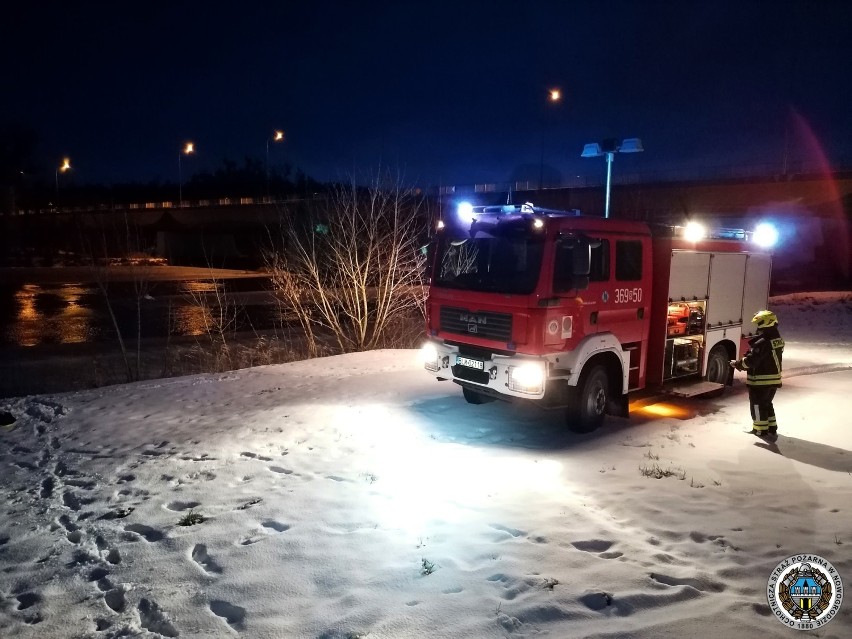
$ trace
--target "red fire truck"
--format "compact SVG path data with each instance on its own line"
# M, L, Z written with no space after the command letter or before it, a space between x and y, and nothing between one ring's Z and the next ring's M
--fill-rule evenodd
M629 392L667 388L686 396L720 392L733 381L729 361L738 358L751 334L750 317L767 305L771 255L755 244L744 230L724 229L703 236L692 227L653 226L642 222L583 216L575 211L555 211L524 205L460 208L464 224L439 223L431 261L426 342L421 351L425 368L439 380L451 380L460 385L466 400L476 405L495 400L530 400L544 407L566 409L568 428L581 433L598 428L606 414L627 416Z

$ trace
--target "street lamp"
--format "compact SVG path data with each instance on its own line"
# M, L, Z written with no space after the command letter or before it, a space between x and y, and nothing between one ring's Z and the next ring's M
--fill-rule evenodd
M70 159L66 156L62 161L61 165L55 169L55 174L56 204L58 208L58 193L59 189L58 176L60 172L64 173L72 168L70 164Z
M546 116L542 115L541 138L540 174L539 187L540 190L543 185L543 174L544 152L545 124L544 117ZM548 102L553 103L557 103L561 101L561 90L558 88L548 89Z
M607 167L606 197L605 206L605 218L609 218L611 177L611 168L615 153L630 153L641 152L644 150L640 138L629 138L619 142L614 139L608 139L598 143L590 143L585 145L580 156L585 158L606 155Z
M178 155L179 175L179 207L183 208L182 207L182 155L190 155L194 153L194 142L186 142L184 146L181 150Z
M267 201L270 197L270 182L269 159L269 146L270 138L266 138L266 143L266 191ZM284 132L281 130L274 130L271 140L274 142L281 142L285 140Z

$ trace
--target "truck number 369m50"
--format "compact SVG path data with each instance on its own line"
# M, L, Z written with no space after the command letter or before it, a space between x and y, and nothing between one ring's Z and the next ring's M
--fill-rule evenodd
M638 303L642 301L643 293L643 288L617 288L615 291L615 303Z

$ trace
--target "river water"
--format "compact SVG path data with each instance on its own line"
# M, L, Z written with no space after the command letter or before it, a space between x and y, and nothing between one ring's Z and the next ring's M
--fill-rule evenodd
M107 295L119 329L125 338L135 338L137 333L137 293L133 282L111 282L106 294L94 283L27 283L0 285L0 349L7 353L11 350L49 345L88 344L116 342L116 329L108 309ZM224 315L229 321L229 331L268 331L277 325L277 312L268 277L237 278L239 279L166 281L147 282L140 303L142 338L159 338L204 335Z
M176 352L196 345L209 349L220 326L230 347L269 340L283 333L269 277L244 275L216 278L165 277L148 281L139 295L133 281L111 281L105 294L98 285L83 278L72 282L70 273L63 272L25 279L19 275L0 280L0 398L32 394L70 391L128 381L127 365L117 339L117 325L138 378L144 379L166 375L208 372L204 359L174 360ZM262 362L234 359L234 366L255 365ZM137 326L141 327L141 340L137 349ZM109 310L110 305L116 319L114 323ZM137 319L137 299L140 303Z

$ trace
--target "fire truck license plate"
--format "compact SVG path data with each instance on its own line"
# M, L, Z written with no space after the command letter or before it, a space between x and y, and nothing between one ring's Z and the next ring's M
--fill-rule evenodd
M482 361L459 356L457 356L456 361L457 365L473 368L479 370L484 370L484 362Z

